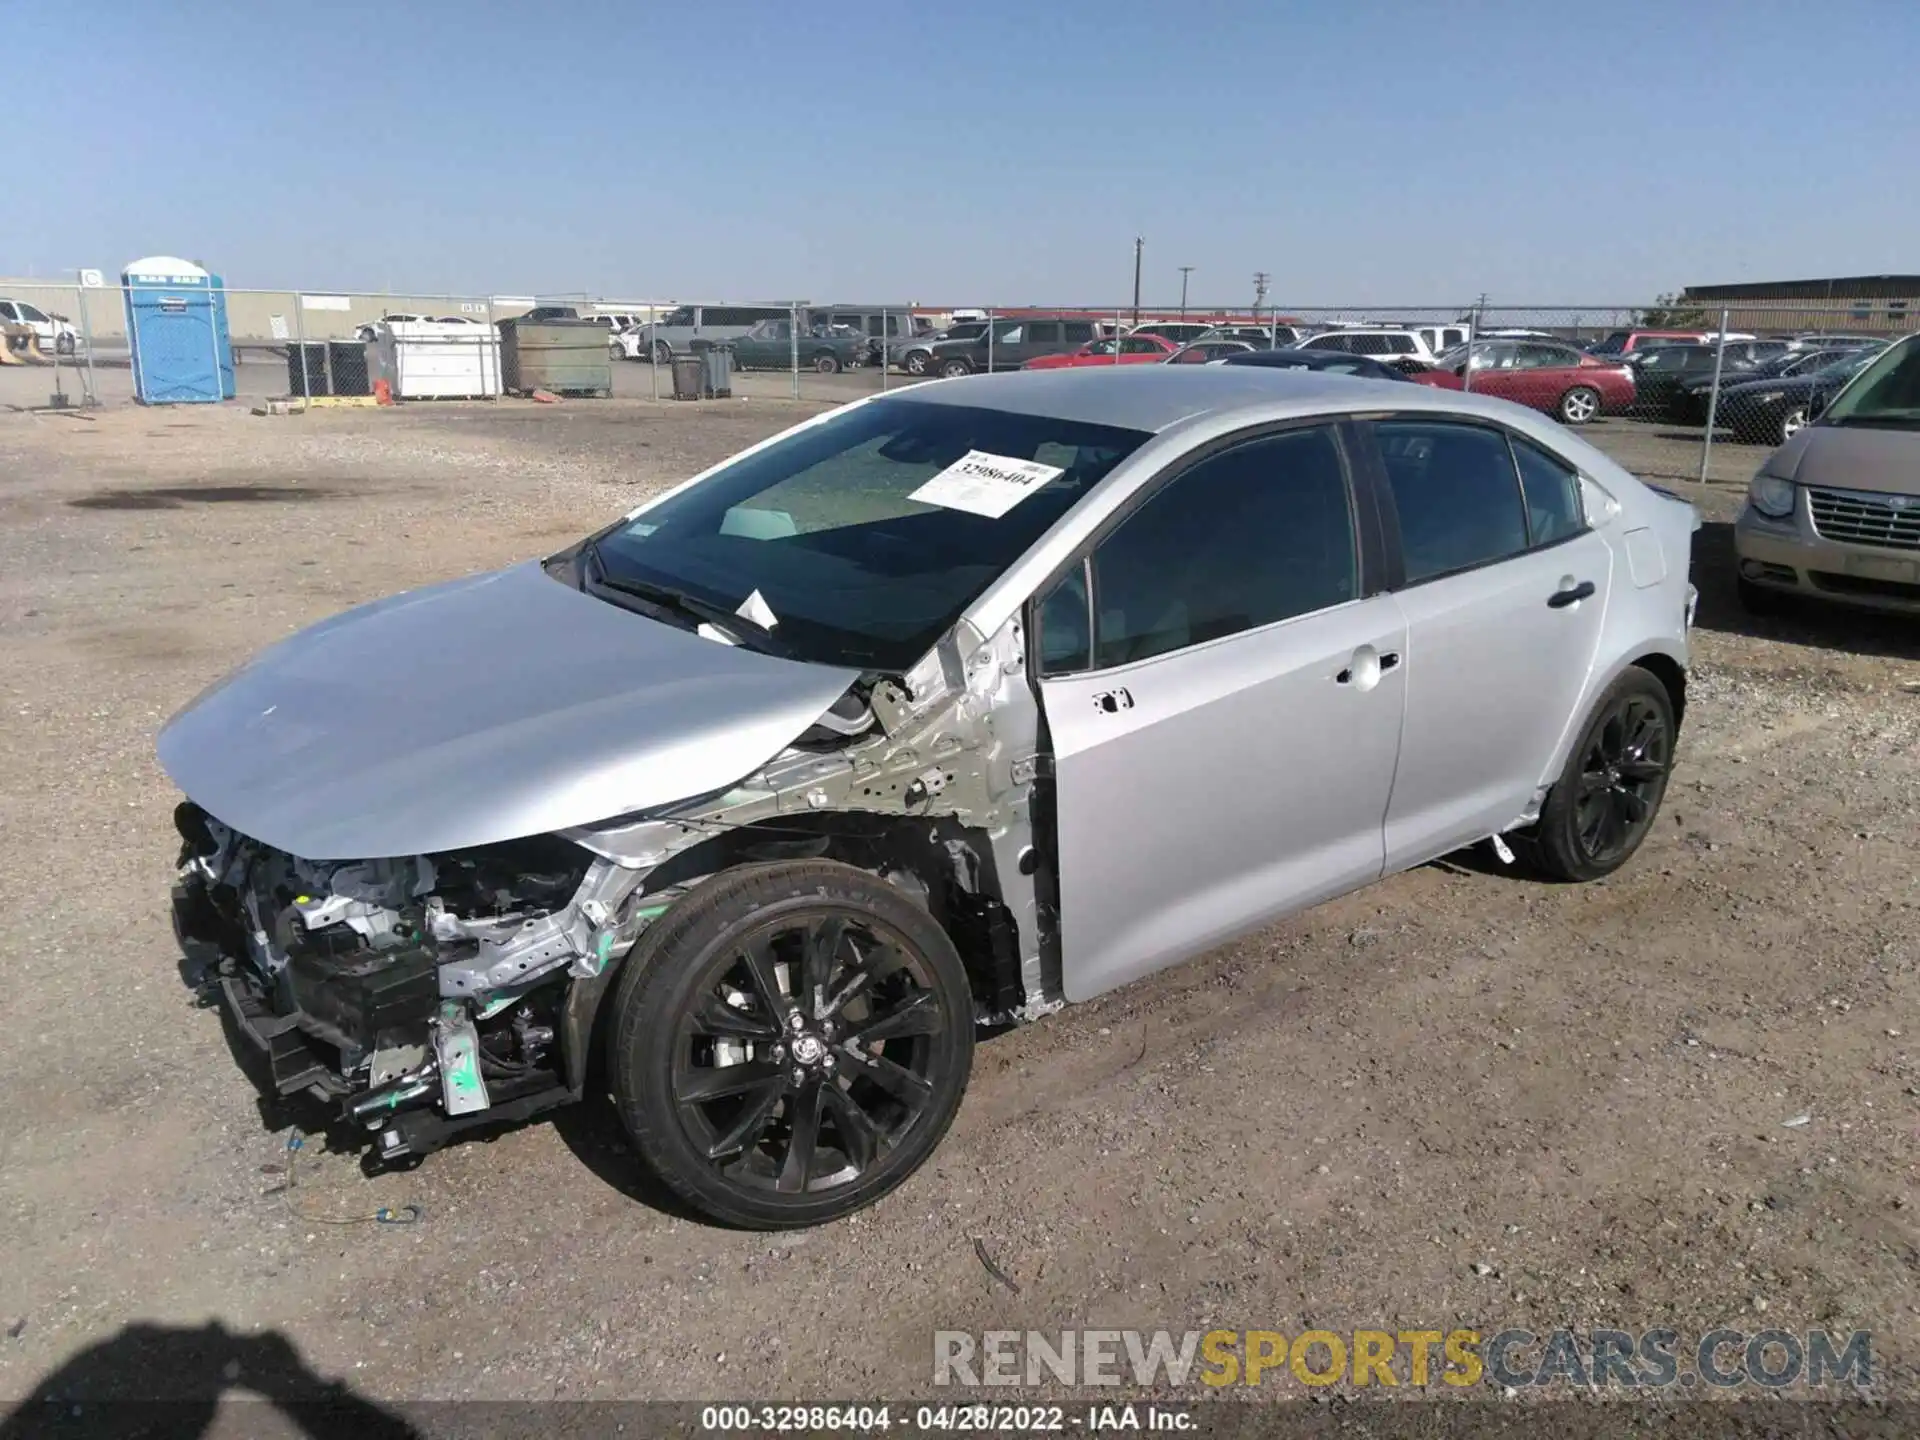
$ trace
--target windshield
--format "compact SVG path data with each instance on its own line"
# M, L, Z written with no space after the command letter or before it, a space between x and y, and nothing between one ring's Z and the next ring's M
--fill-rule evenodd
M1867 427L1903 428L1920 425L1920 336L1910 336L1876 355L1868 353L1817 371L1815 379L1830 380L1843 378L1851 372L1858 372L1826 409L1821 423Z
M1602 340L1591 347L1590 353L1601 354L1619 354L1624 353L1630 332L1618 331L1609 334Z
M974 599L1100 479L1150 437L1143 432L977 408L883 399L855 407L723 467L697 485L658 503L602 537L597 553L608 578L670 588L735 612L756 592L776 619L775 634L797 659L889 672L904 671L923 655ZM1000 473L980 481L949 472L972 451ZM925 485L937 499L912 498Z

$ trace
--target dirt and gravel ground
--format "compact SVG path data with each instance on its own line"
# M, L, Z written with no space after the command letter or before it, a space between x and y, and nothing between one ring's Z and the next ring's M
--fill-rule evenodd
M364 1179L351 1155L304 1152L298 1195L313 1216L419 1203L414 1226L334 1225L297 1213L284 1196L285 1118L263 1110L231 1059L216 1015L189 1003L167 922L173 793L151 753L162 720L249 651L352 602L548 550L668 482L806 411L755 398L726 405L506 404L256 418L237 408L0 415L0 971L9 1002L0 1041L0 1398L46 1388L141 1395L248 1380L188 1333L208 1324L285 1338L311 1368L377 1399L927 1395L934 1329L1479 1327L1870 1328L1881 1392L1913 1396L1920 1343L1920 1230L1913 1198L1920 1111L1920 951L1913 846L1920 793L1920 628L1841 615L1758 626L1732 600L1729 521L1759 452L1723 449L1713 486L1677 485L1703 507L1697 671L1679 767L1656 835L1623 875L1586 889L1533 884L1475 856L1422 868L1096 1002L984 1044L958 1126L925 1172L875 1209L835 1228L776 1237L715 1230L655 1206L604 1103L436 1156L415 1172ZM1589 433L1645 473L1691 474L1693 450L1654 427L1600 425ZM91 1370L61 1368L116 1336Z

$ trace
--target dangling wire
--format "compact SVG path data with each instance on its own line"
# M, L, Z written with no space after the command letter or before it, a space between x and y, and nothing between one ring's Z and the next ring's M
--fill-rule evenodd
M304 1137L297 1131L290 1135L286 1143L286 1181L280 1192L289 1209L299 1218L310 1223L337 1225L369 1223L385 1225L407 1225L416 1223L425 1215L421 1205L411 1203L395 1207L382 1207L371 1212L343 1215L314 1214L302 1207L295 1199L297 1157L304 1147Z

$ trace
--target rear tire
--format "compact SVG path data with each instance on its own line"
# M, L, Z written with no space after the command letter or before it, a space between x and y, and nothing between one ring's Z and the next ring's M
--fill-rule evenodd
M939 366L938 373L941 378L958 378L972 373L972 365L964 359L954 358L945 361Z
M831 375L838 372L841 367L838 357L829 352L822 352L813 358L813 368L818 373Z
M1582 884L1615 872L1630 860L1651 830L1671 772L1677 730L1671 696L1653 673L1635 666L1616 679L1593 707L1535 824L1517 846L1535 868L1554 879Z
M67 333L56 336L55 347L56 355L71 356L75 353L75 338Z
M1602 405L1602 398L1598 391L1586 386L1575 386L1560 397L1555 413L1563 424L1576 427L1587 424L1599 415Z
M652 358L654 364L665 367L670 367L673 359L672 347L665 341L655 341L652 347Z
M1784 445L1810 422L1807 406L1803 404L1790 407L1780 420L1775 440L1777 445Z
M909 354L905 359L903 367L908 374L917 377L924 377L927 372L930 357L923 352L916 351Z
M954 1118L967 1084L973 1044L973 999L963 963L939 922L898 888L844 863L813 860L741 867L710 879L661 917L626 958L614 1002L609 1076L616 1105L645 1163L685 1201L721 1222L756 1229L798 1228L837 1219L871 1204L907 1179L930 1156Z

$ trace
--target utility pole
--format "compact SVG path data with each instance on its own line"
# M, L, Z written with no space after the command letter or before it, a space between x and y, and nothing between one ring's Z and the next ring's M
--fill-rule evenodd
M1188 265L1178 267L1182 277L1182 282L1180 306L1180 316L1183 321L1187 315L1188 293L1188 278L1195 267Z
M1257 325L1260 312L1263 307L1267 297L1270 278L1269 272L1257 271L1254 275L1255 295L1253 307L1253 317Z
M1141 271L1144 237L1136 237L1135 241L1133 297L1132 310L1132 321L1137 326L1140 320Z

